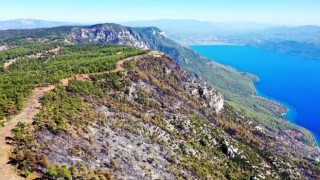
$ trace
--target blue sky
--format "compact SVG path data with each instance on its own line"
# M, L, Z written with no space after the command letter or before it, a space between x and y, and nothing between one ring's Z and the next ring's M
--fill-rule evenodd
M309 24L313 24L320 25L320 0L227 0L0 0L0 20L4 20L22 18L28 18L59 21L82 22L115 22L137 20L170 19L194 19L208 21L231 22L254 22L278 24L292 24L296 25Z

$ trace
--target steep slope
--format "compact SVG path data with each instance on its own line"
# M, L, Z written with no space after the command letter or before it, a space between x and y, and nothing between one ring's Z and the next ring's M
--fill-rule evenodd
M101 24L99 25L80 27L63 27L46 29L24 30L14 30L0 31L0 42L6 46L19 46L25 42L21 39L32 38L42 41L55 40L67 38L67 43L74 42L74 43L87 44L93 43L98 44L124 44L141 48L149 48L163 51L177 62L182 68L187 70L192 73L197 77L202 79L222 93L226 100L226 102L238 111L247 115L255 119L267 127L272 129L276 133L289 135L286 130L302 132L302 140L310 145L316 145L310 132L302 128L293 125L283 120L282 114L274 110L279 104L255 96L255 91L252 80L244 73L237 73L234 69L219 64L211 60L201 57L200 55L189 49L181 46L166 37L163 32L156 28L133 28L125 27L115 24ZM25 46L17 51L15 47L10 53L23 52L27 49L27 54L36 51L36 46L30 49ZM2 58L0 58L5 60L11 57L11 54L3 53Z
M21 143L12 143L10 135L12 132L16 138L24 135L14 131L10 131L16 126L20 126L24 124L31 124L39 112L42 104L39 101L45 93L50 91L56 87L49 84L58 82L61 79L62 84L66 86L71 78L61 78L72 76L73 73L78 75L71 79L85 79L90 73L97 75L113 72L114 73L123 70L122 64L129 60L126 57L147 53L145 51L139 50L128 47L119 46L101 45L85 46L79 47L75 46L71 47L64 47L68 45L61 43L60 45L63 52L52 53L52 51L43 51L41 56L31 56L27 58L21 57L11 65L3 68L4 71L0 73L0 89L2 97L1 103L0 115L1 113L0 144L1 149L0 158L0 173L3 178L14 179L21 179L11 165L17 163L11 159L11 154L13 147L21 148ZM80 47L84 53L85 60L77 59L82 54L73 52L78 52ZM28 171L21 171L20 174L29 175ZM53 42L40 44L43 46L48 45ZM71 57L78 60L73 63ZM90 64L91 70L87 68L87 64ZM28 164L34 160L28 159ZM47 70L41 69L46 66ZM34 44L32 40L29 45ZM58 67L59 70L52 70ZM30 142L31 139L27 139L26 141ZM44 60L42 56L47 56ZM70 70L75 72L70 74ZM55 75L57 79L53 81ZM64 59L63 63L60 59ZM30 78L29 74L33 74ZM71 65L74 67L70 69ZM87 73L85 74L79 74L80 73ZM68 66L68 60L70 64ZM27 132L23 134L29 134Z
M86 27L62 27L45 29L23 30L12 30L0 31L0 43L4 44L7 43L16 45L19 40L29 38L41 39L51 38L49 39L59 38L67 36L71 42L80 43L88 43L121 44L130 45L141 48L155 49L164 52L174 59L181 67L193 73L207 81L211 85L223 93L223 94L228 100L232 99L233 101L242 103L244 99L243 96L251 96L255 91L252 82L248 79L229 67L223 66L213 61L202 57L190 49L183 47L166 37L164 33L157 28L129 28L114 24L103 24ZM249 104L252 108L252 100L245 100L245 104Z
M116 155L104 165L98 165L97 149L103 151L102 156L111 157L106 155L102 147L108 149L110 143L113 153L120 151L124 154L129 153L125 145L132 143L131 147L136 147L136 141L148 141L148 145L139 150L144 152L160 145L149 141L163 136L148 131L151 123L155 129L160 128L170 134L170 139L180 142L179 147L183 154L176 154L177 144L170 141L165 145L171 153L181 158L177 161L160 153L168 162L168 166L179 168L186 177L216 177L222 179L236 177L255 177L267 174L271 178L300 177L315 178L319 172L319 149L313 146L313 140L310 133L285 121L276 113L271 111L273 103L255 97L250 75L238 72L201 57L196 53L173 42L165 37L164 33L156 28L128 28L113 24L106 24L87 27L68 27L47 29L0 31L6 41L1 41L11 48L0 53L2 63L11 58L25 56L33 53L44 52L43 57L19 60L1 71L1 90L9 99L2 98L2 108L7 114L8 101L11 97L17 107L21 109L21 96L28 94L36 83L56 83L61 79L75 74L110 70L115 67L108 57L117 59L142 52L131 48L106 45L98 45L108 43L123 44L145 48L160 49L170 56L183 68L193 73L196 79L181 70L167 57L160 54L136 61L132 64L124 64L128 72L105 76L83 77L77 78L90 81L71 81L66 89L62 87L45 97L43 101L44 108L30 130L23 129L24 125L19 125L15 131L25 136L15 138L21 148L16 150L15 155L26 152L23 150L36 149L36 153L16 157L22 169L34 170L37 165L28 166L29 158L44 167L61 163L69 165L78 160L80 164L74 172L78 175L87 171L78 169L87 169L91 173L101 174L100 167L115 173L116 177L131 175L128 171L121 175L123 168L129 166L117 163L129 160ZM133 169L133 175L146 167L161 176L173 177L170 167L165 173L163 167L150 167L150 163L145 158L137 169ZM217 92L210 87L211 84L225 96L224 109L221 116L215 117L213 112L221 108L222 104ZM66 171L67 167L59 165L41 170L52 175L56 172ZM49 49L61 47L58 57L47 54ZM128 138L124 132L135 133L141 137ZM212 143L208 132L217 140L216 146L211 146ZM20 83L23 91L18 91L13 84ZM124 143L119 144L116 137L120 135ZM108 131L113 135L107 139L103 139ZM184 156L191 147L192 156ZM107 108L106 114L101 111L101 105ZM206 155L200 158L195 156L197 153ZM89 45L70 45L71 42ZM97 147L90 148L91 143L96 143ZM239 148L243 149L244 154L239 153ZM24 143L25 137L29 144ZM107 116L107 123L103 120ZM29 143L29 139L36 140ZM180 120L178 115L183 115ZM97 139L95 135L102 137ZM199 169L194 167L204 167Z
M0 143L0 170L1 178L6 179L10 179L15 180L22 179L17 173L13 166L10 164L8 164L9 157L10 155L10 151L12 150L12 146L9 144L7 144L5 138L11 136L11 130L20 122L28 123L32 123L33 119L37 113L39 113L41 105L39 101L43 96L46 92L48 92L53 89L53 85L48 87L42 88L38 88L34 89L32 93L25 101L25 107L20 114L13 118L10 122L5 125L5 127L0 129L0 138L1 136Z
M68 38L71 42L88 44L89 43L119 44L123 44L145 49L154 49L159 50L165 53L184 69L195 74L195 76L204 80L210 85L214 87L223 94L227 102L232 106L239 111L241 111L255 119L267 127L273 129L276 133L285 134L287 130L294 130L302 133L304 141L313 146L315 143L311 133L304 129L293 125L283 120L282 113L274 111L275 107L279 106L279 104L272 101L267 101L264 99L255 97L255 89L252 80L242 73L238 73L234 69L219 64L214 61L203 57L191 50L178 44L166 37L165 33L155 27L145 28L134 28L126 27L115 24L100 24L87 27L82 27L74 28Z
M228 68L208 59L202 57L195 52L178 44L166 37L165 33L155 27L145 28L134 28L126 27L115 24L102 24L86 27L81 27L73 29L69 38L71 42L88 44L87 43L119 44L130 45L138 48L153 49L162 51L175 60L182 68L186 69L211 82L218 88L224 89L228 89L228 92L235 94L241 93L246 95L254 93L254 89L251 81L241 75L232 69Z
M234 118L241 118L241 122L248 122L247 118L239 116L228 107L222 112L223 100L218 92L179 68L171 59L159 52L132 58L123 65L123 72L119 73L92 74L89 78L70 80L66 87L61 86L56 88L53 92L46 94L42 100L43 107L31 126L20 124L13 130L14 134L13 141L20 145L13 151L12 158L23 172L36 170L44 173L43 178L80 178L89 179L93 178L104 179L174 179L178 178L193 179L237 179L256 178L283 179L287 178L300 179L304 177L314 178L316 173L311 164L299 165L300 158L296 158L273 153L263 148L274 136L266 130L265 132L256 132L255 123L247 124L248 129L244 129L235 122ZM281 143L274 138L273 143ZM259 141L260 136L266 136ZM247 145L250 140L253 145ZM254 131L260 135L253 135Z

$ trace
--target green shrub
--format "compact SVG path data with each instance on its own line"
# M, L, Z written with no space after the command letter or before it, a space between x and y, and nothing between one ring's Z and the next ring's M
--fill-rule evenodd
M68 169L69 168L63 165L62 166L56 165L54 165L56 166L52 166L47 169L46 174L47 177L50 178L54 179L61 178L69 180L73 179L72 178L70 170Z

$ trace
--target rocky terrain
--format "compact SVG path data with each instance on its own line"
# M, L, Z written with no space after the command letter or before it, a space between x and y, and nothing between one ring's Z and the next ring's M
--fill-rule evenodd
M189 124L192 123L188 119L188 114L199 114L197 106L192 103L192 99L198 99L197 105L206 108L214 113L222 113L223 99L219 93L181 71L166 57L160 57L156 58L152 56L140 59L133 63L140 68L134 71L130 71L123 75L124 90L127 94L121 91L109 92L109 100L88 98L89 102L94 109L97 116L86 129L87 133L83 134L79 134L75 131L70 133L57 135L45 129L35 135L41 147L49 147L42 151L48 156L48 160L54 163L71 165L80 162L94 169L100 168L109 170L113 168L115 177L122 179L132 178L137 179L151 178L153 179L162 178L173 179L176 175L171 171L179 167L169 160L179 155L173 150L184 144L182 140L175 136L175 131L181 131L175 127L177 122ZM188 169L182 169L180 173L189 178L196 178ZM164 78L166 82L156 81L160 78ZM137 109L136 113L130 111L131 108ZM199 153L192 149L189 150L193 153ZM155 71L150 67L158 67ZM50 147L44 144L52 144ZM143 68L149 68L142 71ZM202 89L210 89L209 91ZM116 107L119 105L124 107ZM76 152L74 154L69 151Z
M31 152L36 157L46 158L47 163L36 163L35 170L45 173L45 177L60 178L69 178L68 172L73 177L99 177L97 171L106 173L105 178L128 179L174 179L178 178L195 179L230 179L239 178L274 179L282 179L286 178L301 179L305 177L315 178L315 171L311 170L312 165L300 165L298 161L306 154L299 151L287 151L291 144L285 145L271 132L247 117L241 115L226 106L223 110L223 99L219 93L200 80L194 78L174 64L171 59L160 53L141 57L123 65L127 69L122 72L105 75L91 75L90 79L74 80L69 82L66 88L61 87L44 97L42 109L32 126L30 126L33 147ZM65 96L77 97L84 108L75 116L66 112L59 115L63 118L64 126L58 127L53 124L54 114L49 113L49 109L56 108L54 104L62 104L69 99ZM72 167L64 176L47 173L53 167L58 168L63 166ZM76 119L81 116L87 117L89 121L82 123ZM15 152L13 159L17 158L19 153L26 153L25 150ZM272 148L283 153L272 154ZM316 152L308 152L316 156L320 156ZM59 97L53 100L54 95ZM79 172L83 168L87 170Z
M19 47L11 51L3 51L1 58L3 64L9 59L30 56L28 59L20 59L1 71L4 80L11 82L5 75L22 75L23 83L34 83L23 89L35 87L36 83L56 84L56 88L41 99L41 109L34 119L32 124L19 123L12 131L10 143L16 145L10 157L11 163L17 167L21 175L27 176L32 172L40 173L40 178L49 179L170 179L319 179L319 161L320 153L308 131L284 121L281 114L283 109L277 103L253 97L252 82L251 77L243 74L204 58L189 49L180 46L168 39L158 28L128 28L113 24L86 27L79 27L47 30L19 31L15 37L11 30L0 35L0 42L7 43L18 37L23 38L22 45L19 41L11 44ZM98 44L119 44L133 46L143 49L157 49L164 52L153 51L144 55L135 56L129 61L122 61L125 57L147 53L133 48ZM41 50L35 48L28 50L29 43L40 43ZM16 113L10 105L5 113ZM14 88L14 81L12 86L3 85L0 87ZM49 51L58 47L59 51L53 53ZM41 53L41 58L31 55ZM17 99L17 108L22 99ZM33 37L25 40L26 35ZM39 78L35 82L28 79L32 79ZM60 80L67 78L67 82Z
M293 129L297 129L289 123L283 121L283 116L287 111L286 107L278 103L268 99L262 98L257 98L253 83L259 79L255 76L247 73L236 72L234 69L225 67L215 62L215 61L204 58L195 52L187 48L183 47L171 40L159 29L154 27L148 28L136 28L126 27L115 24L100 24L91 26L74 28L67 37L70 42L85 44L96 43L101 44L124 44L144 49L155 49L163 52L173 59L180 67L194 74L198 78L202 79L208 84L216 88L225 98L231 105L244 110L246 114L255 114L255 119L256 119L265 126L269 127L274 126L279 126L272 130L276 132L280 129L281 133L285 133L288 128ZM305 129L298 129L304 134L304 138L309 140L311 144L316 145L310 133L305 133ZM266 115L269 117L261 117Z
M71 41L74 41L78 43L97 43L118 44L125 45L143 49L148 49L148 45L144 42L143 42L141 37L140 36L137 32L131 31L128 28L124 27L115 26L111 25L109 26L99 25L98 25L86 28L76 28L72 30L72 34L70 38Z
M0 45L0 51L6 50L10 48L10 47L6 45L2 45L1 47Z

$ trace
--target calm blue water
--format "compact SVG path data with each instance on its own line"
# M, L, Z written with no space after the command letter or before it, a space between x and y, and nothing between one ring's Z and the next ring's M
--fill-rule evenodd
M291 110L286 116L290 121L308 129L313 133L316 138L319 146L320 144L320 65L320 61L298 57L293 55L285 54L281 54L263 50L257 48L244 46L222 46L191 46L191 48L206 57L216 60L217 62L231 66L242 72L248 72L259 76L260 80L255 85L260 95L276 100L286 105Z

